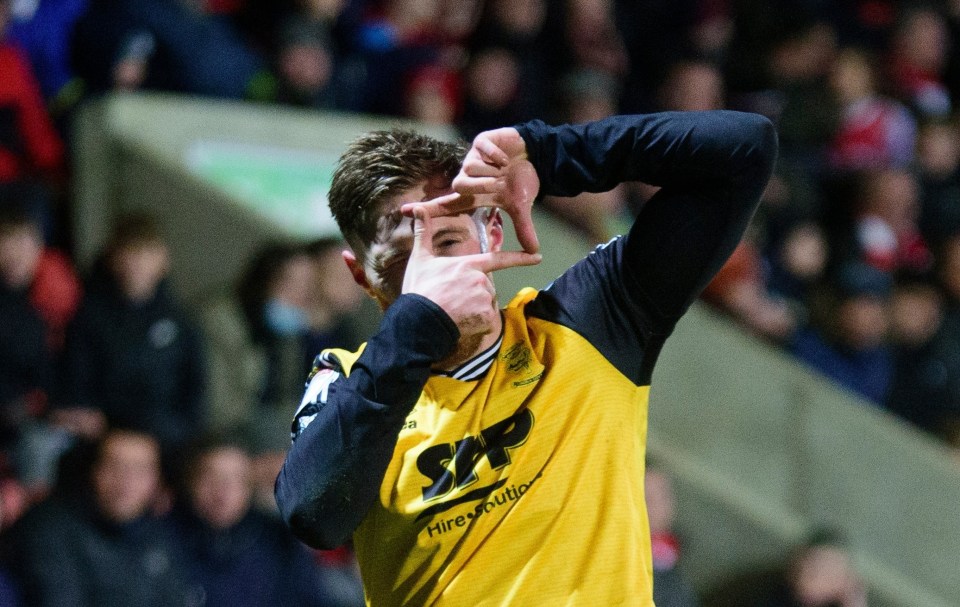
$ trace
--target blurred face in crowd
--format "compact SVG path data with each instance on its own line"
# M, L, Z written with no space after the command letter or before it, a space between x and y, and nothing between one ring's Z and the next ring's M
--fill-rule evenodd
M793 567L792 584L795 597L802 607L824 607L843 603L847 598L857 592L858 579L845 552L838 547L830 546L815 546L807 550L798 558Z
M705 62L682 62L672 68L662 90L661 101L665 110L693 111L722 109L724 103L723 99L725 94L722 76L717 68Z
M124 247L114 252L111 263L114 274L123 292L129 300L137 302L148 300L155 294L161 280L166 276L169 266L169 253L167 248L164 244L157 242L145 242Z
M119 523L129 522L146 514L156 496L160 483L160 451L158 442L150 436L133 432L119 431L108 435L105 439L93 471L93 488L99 512L109 520Z
M874 296L862 295L849 298L841 303L837 312L840 335L843 342L850 347L859 350L874 348L882 344L886 338L889 325L889 307L887 301Z
M841 51L837 56L830 71L829 80L831 86L841 103L848 104L873 94L875 87L875 69L867 55L855 49L848 48Z
M865 187L864 213L878 215L895 231L899 233L913 231L919 216L919 187L915 178L911 172L904 170L885 170L871 176Z
M792 229L787 235L781 248L782 263L793 276L805 281L812 281L822 274L826 265L828 254L828 245L821 229L815 223L803 223Z
M492 7L492 13L500 26L516 35L527 37L531 37L535 35L542 29L546 15L546 3L542 0L494 0Z
M925 343L934 335L941 325L943 312L941 297L935 287L925 285L896 289L893 296L891 313L893 334L900 343L917 346Z
M285 81L298 92L309 95L313 95L323 90L329 82L332 75L333 65L329 50L320 44L298 43L284 47L279 59L279 69Z
M473 101L480 107L490 110L496 110L503 109L511 103L516 93L519 83L519 68L515 57L507 50L496 48L489 48L477 54L467 70L467 83L468 93Z
M192 506L197 515L214 529L227 529L238 523L250 509L253 491L251 458L241 449L234 447L223 447L212 451L200 457L193 472L190 487Z
M310 306L315 280L315 270L311 258L305 254L298 254L286 261L274 280L269 292L270 299L274 299L282 302L287 305L306 310Z
M40 234L33 226L18 226L0 232L0 278L10 287L16 289L25 288L32 282L43 246Z
M918 143L918 158L923 171L929 175L941 178L950 177L957 169L960 162L960 137L953 127L947 124L933 124L927 126L921 131Z
M911 63L924 70L936 74L940 72L948 56L949 44L949 34L946 22L935 10L918 10L909 17L896 35L895 44L899 54Z

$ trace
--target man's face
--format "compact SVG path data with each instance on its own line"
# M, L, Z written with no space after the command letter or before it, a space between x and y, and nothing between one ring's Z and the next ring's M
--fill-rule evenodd
M413 219L400 215L399 208L406 203L430 200L450 192L450 188L439 180L424 182L385 202L378 226L377 238L366 250L362 261L347 255L347 261L357 282L385 309L401 294L405 271L413 244ZM433 251L436 256L456 256L483 253L478 224L470 214L433 217ZM485 240L489 243L488 250L498 250L502 241L502 232L497 221L492 219L484 221Z
M193 505L196 512L203 520L216 529L227 529L238 523L246 514L251 507L253 491L251 458L239 448L224 447L211 452L201 458L191 482L191 490Z
M98 508L103 516L110 520L121 523L130 521L145 515L159 487L160 477L159 447L156 441L148 436L135 433L119 432L107 438L93 472L93 487Z

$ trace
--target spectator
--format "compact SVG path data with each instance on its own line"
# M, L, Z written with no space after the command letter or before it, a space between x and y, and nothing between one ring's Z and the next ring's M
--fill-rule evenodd
M931 270L933 260L932 255L919 230L920 206L918 182L912 172L902 169L885 169L865 173L862 183L855 228L859 254L866 263L882 271L891 272L902 269L918 272Z
M471 48L475 53L487 48L502 48L510 51L517 60L520 85L517 103L521 113L526 116L543 116L547 110L551 91L551 65L547 56L546 32L547 4L545 0L492 0L485 3L484 12L471 42Z
M841 266L833 280L832 293L819 317L815 318L813 326L800 330L794 337L790 346L791 351L812 369L832 379L840 385L879 406L885 403L893 372L892 354L888 338L891 279L887 274L860 262L848 262Z
M220 298L206 308L204 324L210 346L212 387L209 426L221 429L241 425L254 435L257 449L286 450L289 444L289 417L298 402L304 374L309 370L312 359L306 350L315 277L315 269L310 257L301 245L280 243L265 246L250 260L239 281L235 298Z
M810 304L814 299L816 290L823 281L829 255L829 246L822 230L816 222L809 220L800 220L787 228L778 245L765 259L769 269L768 290L773 298L782 300L789 306L798 325L808 324L810 316Z
M917 126L915 120L906 107L894 100L879 93L876 60L866 51L848 47L840 51L834 62L829 81L840 108L840 123L833 137L828 150L830 167L836 170L848 170L903 168L910 164L913 158Z
M704 300L730 315L755 335L780 343L786 342L797 327L797 319L793 311L784 300L773 295L769 290L760 252L749 233L739 245L702 294Z
M59 117L77 102L82 92L82 85L74 72L71 56L72 37L75 25L89 6L89 0L37 0L32 2L16 2L11 27L11 35L28 55L34 73L37 77L42 93L55 117Z
M33 221L25 213L9 208L0 208L0 452L10 456L21 435L22 426L31 418L39 417L45 408L53 377L53 353L50 347L48 330L40 313L30 300L30 290L41 254L40 240Z
M275 83L262 56L243 39L234 25L217 15L205 13L200 3L163 0L91 0L90 8L77 23L75 55L78 71L92 91L150 89L233 98L272 99L275 94Z
M917 155L919 175L921 208L919 223L923 237L935 248L939 247L943 240L960 229L960 137L955 124L943 121L930 121L922 126L919 134Z
M786 573L766 598L757 603L755 607L864 607L868 605L865 585L851 563L847 549L839 535L830 530L814 531L797 550L791 559Z
M893 33L891 45L890 72L893 86L899 96L924 117L945 118L952 112L952 102L949 91L943 80L943 75L951 48L948 27L945 16L939 11L926 7L910 7L905 10L898 25Z
M186 583L169 540L170 527L150 514L160 483L160 444L153 436L130 430L113 429L108 431L98 445L90 476L83 485L84 491L59 494L36 506L11 530L9 564L22 588L27 605L73 605L93 607L127 607L134 605L149 607L173 607L197 604L188 602Z
M645 473L644 488L651 533L651 543L653 559L653 592L655 604L659 607L698 607L700 603L692 584L679 564L682 547L674 527L675 521L676 502L671 479L665 472L648 464Z
M108 244L89 281L85 297L68 333L63 391L56 419L81 433L94 434L103 421L152 432L167 446L181 444L193 435L202 419L206 378L206 361L199 334L170 291L165 279L169 269L169 251L154 220L146 215L127 215L118 220Z
M52 235L54 223L53 195L54 185L60 177L63 169L64 146L48 114L37 82L26 57L7 32L11 14L12 0L0 0L0 74L4 74L0 81L0 206L9 206L11 200L26 207L29 213L39 221L47 235Z
M544 207L562 219L593 243L601 243L610 239L620 228L617 222L628 215L628 193L630 187L640 188L641 184L621 184L606 192L586 192L573 197L546 196L543 200ZM616 111L619 88L617 81L607 73L595 70L583 69L573 71L565 75L559 84L561 104L558 121L570 123L582 123L614 115Z
M464 109L459 125L461 134L467 138L472 138L480 132L501 124L512 124L531 117L524 115L521 73L520 60L516 54L504 47L490 46L473 53L464 73Z
M12 207L0 208L0 273L2 277L0 313L0 341L4 354L0 355L0 400L3 404L3 449L9 449L16 476L34 494L44 494L53 482L53 460L66 443L64 434L43 421L54 380L58 360L63 350L65 328L76 312L80 296L80 284L66 257L59 252L44 247L38 223L24 212Z
M185 471L184 502L175 513L176 537L189 578L208 607L257 607L265 605L298 605L323 607L356 606L364 604L358 576L339 571L320 569L307 548L294 539L279 521L253 510L252 461L242 442L223 437L210 437L196 445Z
M944 303L941 294L935 284L920 277L906 275L899 278L895 286L892 304L892 330L895 346L895 372L887 403L887 408L918 427L944 440L948 439L950 430L960 421L960 336L944 329Z
M674 64L668 71L666 79L659 89L659 106L663 110L692 111L722 109L726 106L725 99L726 92L723 76L719 69L711 63L704 61L681 61Z

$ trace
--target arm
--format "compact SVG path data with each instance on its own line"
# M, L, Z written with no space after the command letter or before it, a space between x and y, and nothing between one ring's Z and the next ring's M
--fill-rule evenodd
M771 173L777 149L775 132L770 122L759 116L734 112L698 112L616 117L585 125L549 127L537 121L517 127L545 193L566 196L608 189L623 181L644 181L662 188L645 206L627 235L602 246L559 278L528 309L530 313L569 326L589 339L615 366L637 383L648 383L659 348L677 321L736 247L755 209Z
M281 514L296 536L311 546L330 549L341 545L359 524L377 497L383 476L391 459L399 432L429 377L431 364L447 355L455 346L459 333L452 320L434 303L418 295L402 295L387 309L378 331L369 341L347 377L338 377L323 390L313 382L323 382L324 375L315 376L296 420L295 439L276 482L275 493Z
M541 192L568 197L586 191L605 191L624 181L641 181L662 187L639 214L625 242L622 262L626 279L623 287L664 325L677 320L733 251L754 211L773 168L777 147L773 124L757 115L723 111L616 117L577 127L548 127L536 121L518 128L527 145L528 155L542 182Z

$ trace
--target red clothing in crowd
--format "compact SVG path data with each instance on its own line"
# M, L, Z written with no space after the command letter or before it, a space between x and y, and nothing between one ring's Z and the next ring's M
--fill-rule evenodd
M38 84L29 67L26 57L18 48L9 42L0 42L0 183L10 183L35 172L53 171L60 167L64 156L64 146L54 127L45 107Z

